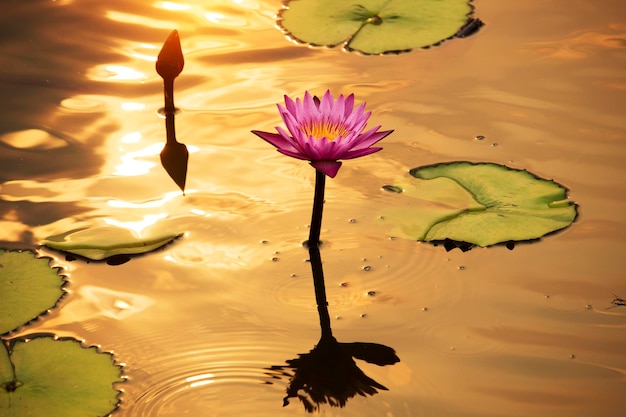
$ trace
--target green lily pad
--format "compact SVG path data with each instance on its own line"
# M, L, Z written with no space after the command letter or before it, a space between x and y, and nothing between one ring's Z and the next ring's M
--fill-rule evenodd
M485 247L499 243L537 239L549 233L568 227L577 217L577 206L567 199L567 189L553 181L542 179L526 171L491 163L451 162L415 168L409 172L415 179L402 185L386 186L404 207L388 208L383 217L397 227L391 232L401 237L430 242L451 240Z
M114 383L121 382L121 367L114 364L112 354L100 352L96 347L84 347L78 339L59 339L47 334L37 334L7 341L0 348L0 415L14 417L41 416L88 417L109 415L118 405L120 392L113 387Z
M148 233L140 235L128 229L102 226L85 229L80 229L49 237L43 240L41 244L54 249L70 253L94 260L102 260L117 255L128 255L145 253L160 248L183 234L181 233L168 233L156 234Z
M50 258L37 258L33 253L24 251L8 252L0 249L0 292L1 296L0 309L0 334L7 333L47 312L47 309L52 308L65 294L63 287L65 283L64 277L59 274L59 268L51 268L49 264Z
M313 45L333 47L342 44L346 50L355 50L368 54L376 54L406 51L415 48L424 48L435 45L460 33L466 24L480 21L469 18L473 10L469 0L362 0L350 2L331 0L289 0L279 14L278 23L289 37L299 42Z

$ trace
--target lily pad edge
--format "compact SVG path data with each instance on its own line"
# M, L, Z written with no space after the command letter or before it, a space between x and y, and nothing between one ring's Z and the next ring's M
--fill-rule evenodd
M467 14L467 21L456 33L440 41L430 45L408 49L384 51L384 52L377 54L366 53L349 47L348 44L352 38L349 38L335 45L323 45L305 41L294 36L289 30L284 27L282 23L284 19L283 15L285 11L289 10L289 3L293 0L282 0L282 6L276 16L276 25L284 35L290 40L299 45L304 45L313 48L333 49L342 44L342 50L367 56L396 55L410 52L417 49L427 50L433 47L438 47L448 41L458 37L464 37L468 35L460 36L471 22L478 21L478 27L485 25L480 19L474 17L475 9L474 0L467 0L470 10Z
M157 239L147 242L153 244L158 241L163 241L162 244L146 251L133 251L126 253L111 254L111 255L100 258L92 258L78 252L80 251L89 249L106 251L108 249L114 249L114 247L107 247L95 245L84 245L75 249L64 248L62 244L61 245L57 244L49 239L43 239L40 243L39 248L45 248L56 253L62 254L67 257L69 256L74 259L67 259L71 261L77 259L83 260L88 263L106 263L113 258L121 256L125 256L130 259L148 255L159 250L162 250L166 247L185 236L188 232L181 232L167 238ZM84 229L76 229L80 230Z
M119 370L118 376L119 380L113 382L113 385L124 384L128 381L128 376L125 372L125 363L118 361L116 355L111 351L106 351L102 349L101 345L95 344L87 344L84 339L80 339L70 336L61 336L48 332L37 332L10 338L5 338L3 334L0 340L4 346L0 348L8 349L9 356L13 346L18 342L27 342L30 340L37 338L50 338L56 341L71 341L79 344L82 349L94 349L98 355L99 354L109 355L113 366ZM108 412L104 417L110 416L121 407L122 401L123 389L112 386L117 391L115 408Z
M468 164L473 166L490 165L495 165L514 171L519 171L527 173L538 180L551 182L556 185L564 189L566 200L569 196L568 193L570 189L562 184L557 182L553 179L544 178L524 168L515 168L501 163L480 161L479 162L464 160L452 160L454 161L442 162L437 162L432 164L422 165L408 170L408 173L415 178L421 178L414 175L415 172L423 169L435 167L442 165L457 164ZM578 203L571 200L571 204L578 208ZM574 220L575 222L579 214L577 209L576 211L577 216Z
M48 259L48 265L51 269L56 270L56 274L62 279L62 284L60 288L62 292L61 296L57 300L54 305L43 310L38 315L14 328L4 333L0 334L0 341L8 340L12 334L19 333L23 328L41 320L51 313L53 309L58 309L60 304L65 300L69 293L67 288L70 284L65 273L63 273L64 269L62 266L55 264L56 260L52 257L30 249L20 249L8 250L1 248L0 249L6 252L30 253L37 259Z

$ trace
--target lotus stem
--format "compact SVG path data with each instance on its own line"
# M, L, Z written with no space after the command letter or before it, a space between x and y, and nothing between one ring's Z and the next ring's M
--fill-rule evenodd
M174 97L174 78L169 78L164 78L164 111L166 115L172 113L170 114L175 114Z
M305 245L310 248L315 247L319 247L320 243L320 235L323 211L325 186L326 174L321 171L316 169L316 174L314 198L313 205L311 222L310 227L309 238Z

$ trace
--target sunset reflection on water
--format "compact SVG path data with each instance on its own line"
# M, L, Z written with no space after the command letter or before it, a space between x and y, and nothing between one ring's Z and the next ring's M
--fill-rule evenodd
M45 237L87 227L116 227L136 234L175 232L184 235L161 249L116 266L65 258L64 254L43 248L68 274L70 292L58 309L19 332L46 331L78 337L115 353L127 376L118 417L200 415L267 416L308 415L299 404L282 407L288 381L267 376L266 369L309 351L320 336L308 252L302 245L308 233L315 172L305 162L283 157L249 132L254 129L272 132L281 121L275 107L288 95L352 93L373 112L372 120L395 131L374 156L345 162L339 175L327 184L321 247L333 334L346 343L361 340L393 347L403 361L387 368L356 361L366 375L390 389L367 398L357 396L340 408L320 408L326 416L478 416L613 417L623 412L622 393L626 391L626 309L610 302L626 295L623 277L626 224L623 174L625 147L623 56L626 28L619 20L623 2L528 1L516 3L487 0L473 2L485 26L476 36L446 42L440 47L387 56L364 56L335 49L293 45L274 25L281 1L267 0L52 2L13 2L3 21L0 90L4 99L0 116L0 246L28 249ZM579 220L567 230L534 243L459 252L394 237L382 213L392 202L381 186L408 180L406 171L417 166L454 160L487 161L527 170L565 185L581 208ZM158 158L166 139L163 116L163 81L155 71L156 56L170 31L179 30L185 68L176 81L176 136L190 151L185 196L163 169Z

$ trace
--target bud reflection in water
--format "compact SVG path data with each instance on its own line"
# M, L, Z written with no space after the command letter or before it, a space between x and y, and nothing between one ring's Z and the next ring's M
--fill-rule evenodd
M175 121L176 108L174 104L174 79L181 73L184 66L184 59L180 43L178 32L174 29L168 37L163 46L158 56L156 64L156 71L163 78L164 84L164 111L166 122L166 143L160 155L162 166L178 186L179 186L184 195L185 191L186 178L188 165L189 153L186 145L177 141L175 133Z

